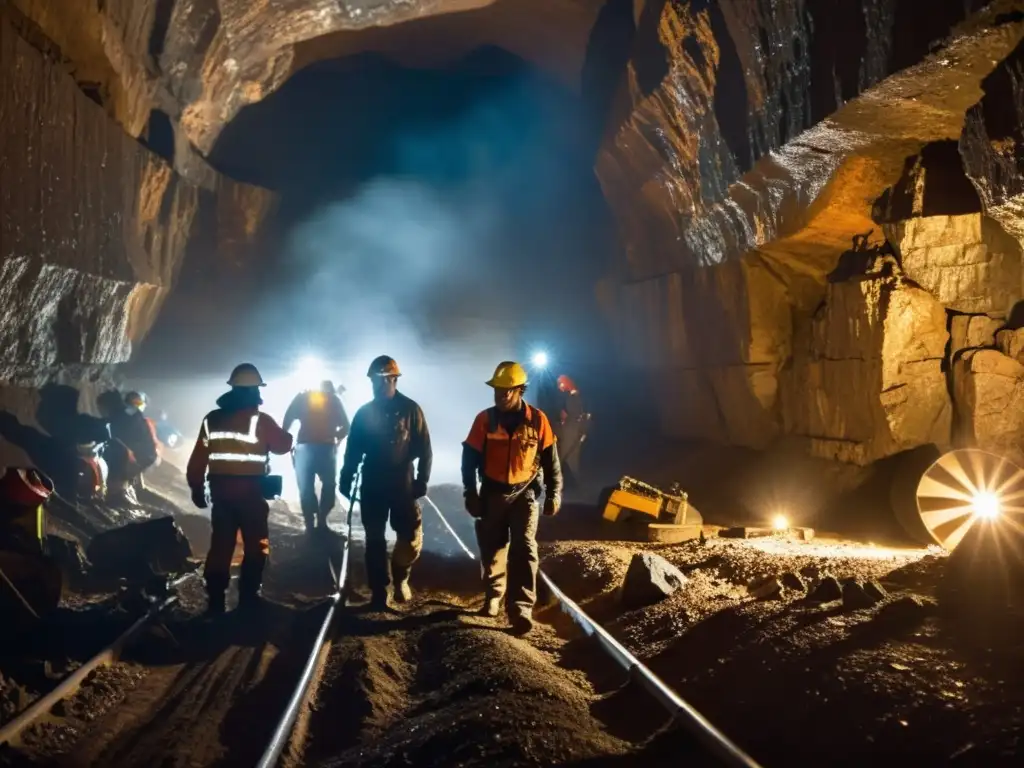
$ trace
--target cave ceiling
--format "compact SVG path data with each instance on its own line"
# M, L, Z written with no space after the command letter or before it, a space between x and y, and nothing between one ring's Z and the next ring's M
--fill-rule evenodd
M404 65L423 67L444 66L481 46L497 46L517 55L565 85L578 90L590 34L605 0L105 0L13 0L13 6L58 46L67 66L81 86L102 102L109 113L134 136L143 135L154 108L169 113L179 130L178 146L190 145L207 156L224 126L246 105L259 101L281 86L294 72L316 62L370 52L381 53Z

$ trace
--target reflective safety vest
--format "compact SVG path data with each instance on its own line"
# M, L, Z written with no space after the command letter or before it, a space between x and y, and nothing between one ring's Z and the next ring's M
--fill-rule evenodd
M212 413L203 421L202 438L209 450L208 463L208 475L261 476L268 473L269 451L267 443L258 436L258 429L260 416L258 412L247 418L241 413ZM244 426L244 431L238 428Z
M490 408L478 414L465 443L483 455L483 473L486 478L504 485L515 486L532 481L537 475L540 465L540 454L555 442L553 431L545 414L536 407L526 405L523 421L510 437L502 425L497 408Z

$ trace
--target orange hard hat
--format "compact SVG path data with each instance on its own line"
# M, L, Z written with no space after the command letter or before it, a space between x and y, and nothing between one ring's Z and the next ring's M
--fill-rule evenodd
M577 389L576 385L570 377L564 374L557 376L557 385L560 392L571 392Z
M54 490L54 485L48 477L35 468L7 467L0 476L0 500L17 506L28 507L34 507L46 501Z

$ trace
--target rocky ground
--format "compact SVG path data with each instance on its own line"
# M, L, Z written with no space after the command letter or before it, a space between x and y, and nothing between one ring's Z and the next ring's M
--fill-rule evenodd
M873 757L913 756L916 764L1019 765L1021 663L1017 634L983 635L940 610L934 595L947 559L937 550L891 548L823 538L802 542L777 536L748 540L718 539L710 526L706 540L661 546L620 541L616 527L598 522L594 508L574 505L541 526L543 568L561 587L673 688L764 765L862 765ZM508 636L501 621L478 618L477 564L465 555L432 507L424 506L426 552L414 575L414 603L386 613L364 613L360 540L353 548L351 607L342 612L317 672L318 693L301 714L285 761L290 765L676 765L708 762L685 732L667 727L666 716L645 693L633 687L542 593L538 629L527 640ZM246 622L235 616L214 624L198 618L204 603L198 580L183 587L181 604L121 662L94 674L80 692L1 755L3 764L142 765L213 765L254 764L294 683L320 622L341 537L309 542L297 529L295 512L280 504L275 512L273 563L265 587L272 604L261 618ZM69 596L62 643L38 648L33 661L4 662L4 722L116 635L135 615L122 595L81 593ZM682 584L668 598L644 607L626 607L621 586L634 554L655 554L680 573ZM431 494L453 528L474 550L471 520L460 510L458 488L438 487ZM202 516L179 517L188 531L202 531Z
M591 541L558 541L545 545L544 562L551 576L666 682L765 765L863 765L870 759L893 755L913 758L916 764L1015 765L1020 763L1021 661L1018 635L984 634L941 610L934 598L947 558L936 550L904 550L820 539L809 542L773 538L748 540L717 539L659 546ZM683 572L687 582L662 603L628 611L622 604L620 587L634 553L654 551Z

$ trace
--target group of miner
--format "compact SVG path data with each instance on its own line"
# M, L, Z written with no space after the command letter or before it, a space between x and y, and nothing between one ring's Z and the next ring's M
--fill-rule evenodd
M201 509L211 504L212 538L204 569L210 614L223 614L233 552L240 531L244 552L238 586L240 610L259 605L263 572L270 552L268 500L280 494L280 479L269 474L269 456L292 453L307 533L324 527L335 500L334 485L350 505L357 497L365 536L365 564L372 611L411 600L410 573L424 546L420 500L427 495L432 465L431 438L424 413L417 403L397 390L400 368L394 359L383 355L372 362L367 373L372 382L373 398L356 412L350 425L332 382L296 396L286 412L283 427L261 410L263 379L253 364L237 365L227 382L232 388L217 400L217 408L205 417L185 472L194 504ZM499 617L503 598L512 632L523 635L532 629L539 559L536 537L540 514L557 515L562 502L563 476L555 433L545 412L524 400L529 375L521 364L505 360L486 383L494 392L494 405L477 414L464 441L461 471L466 512L474 518L484 586L483 616ZM385 535L389 523L397 538L389 561ZM559 390L575 396L575 384L560 376ZM337 473L337 445L347 436L341 471ZM296 441L288 429L296 420L302 423ZM315 477L323 484L319 501L315 492ZM558 424L565 424L568 412L562 407Z

